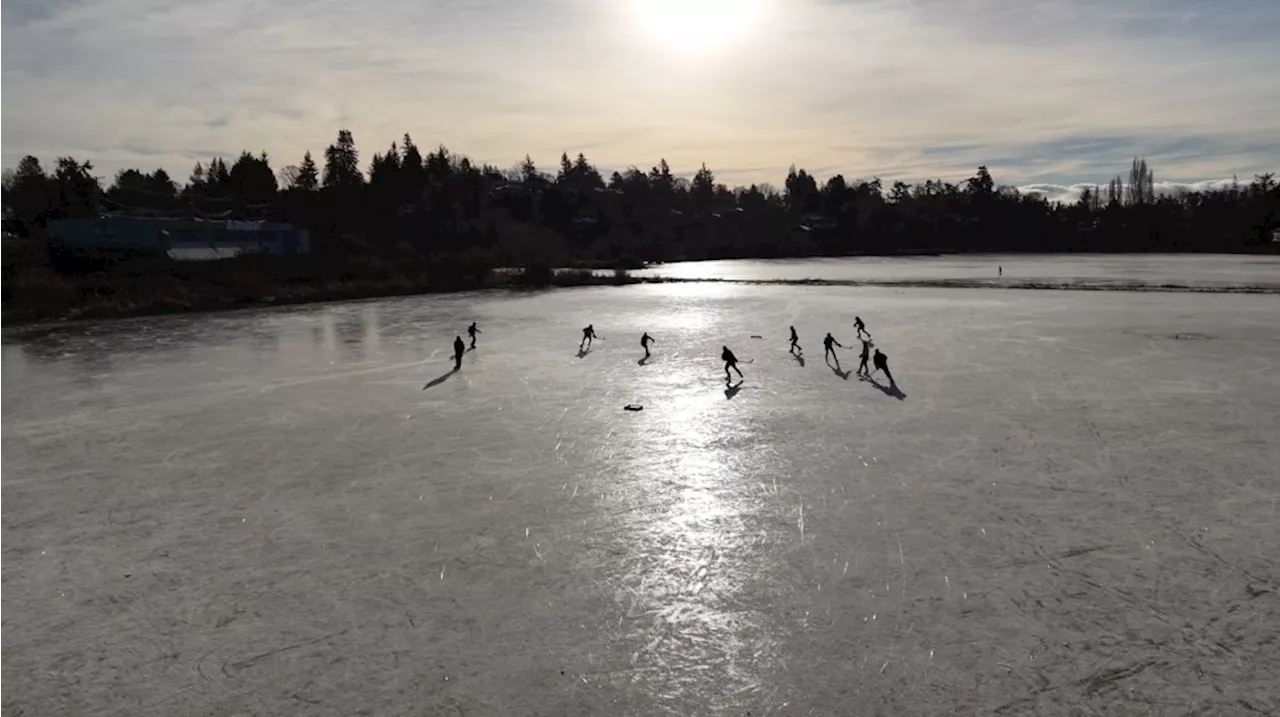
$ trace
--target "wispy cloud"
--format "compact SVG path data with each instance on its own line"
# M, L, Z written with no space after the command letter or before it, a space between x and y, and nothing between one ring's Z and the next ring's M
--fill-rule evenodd
M1280 165L1275 117L1280 115L1280 85L1269 68L1279 60L1280 4L1250 0L1132 0L1122 3L1087 0L769 0L761 22L717 53L690 56L664 48L639 32L628 2L581 0L365 0L7 0L3 14L4 163L11 166L25 153L90 157L104 170L162 165L179 177L210 147L226 155L266 149L278 166L327 146L339 127L351 128L366 156L409 130L421 144L443 143L483 161L509 166L527 152L548 166L564 151L584 151L601 166L653 165L662 156L682 172L706 162L724 182L779 182L790 164L884 179L962 178L986 163L1001 182L1061 186L1106 181L1137 155L1148 156L1158 175L1175 182L1269 171Z

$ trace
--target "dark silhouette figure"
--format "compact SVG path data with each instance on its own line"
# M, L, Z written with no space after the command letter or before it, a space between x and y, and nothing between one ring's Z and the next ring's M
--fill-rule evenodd
M584 348L589 350L592 342L596 335L592 324L583 329L583 337L580 343L580 350Z
M650 343L656 343L656 341L645 332L642 336L640 342L645 354L645 360L649 359L651 355L648 345Z
M865 334L869 339L871 335L866 329L863 320L859 316L855 316L855 320L854 325L857 331L857 337L860 338Z
M892 374L889 369L887 362L887 356L878 349L876 349L874 355L873 363L877 371L883 371L888 378L891 386L895 386L896 383Z
M467 331L470 337L470 348L474 349L476 346L476 335L482 332L477 327L476 323L472 322L468 328Z
M454 344L455 371L460 370L462 363L462 358L466 348L460 336L456 336Z
M871 341L867 340L862 340L862 345L860 357L860 363L856 373L861 376L865 376L869 375L868 368L868 364L870 357L870 352L873 345Z
M740 370L737 365L738 360L734 354L726 347L722 347L722 358L725 362L726 382L731 381L731 375L730 370L737 372L740 378L744 378Z
M825 351L824 354L824 358L834 357L838 368L839 362L838 356L834 350L833 346L844 347L828 332L823 341Z
M998 265L998 276L1002 277L1003 273L1002 269L1002 265Z
M790 352L794 354L798 351L802 352L803 350L798 343L798 336L794 326L790 326Z

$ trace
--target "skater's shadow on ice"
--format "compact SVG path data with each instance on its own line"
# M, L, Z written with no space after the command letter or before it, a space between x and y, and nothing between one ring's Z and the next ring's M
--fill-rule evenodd
M422 390L425 390L439 385L443 383L453 376L458 373L458 369L454 369L427 383Z
M873 378L868 376L862 379L888 396L896 398L899 400L905 400L906 394L898 387L896 383L892 383L887 387L877 381Z
M576 355L576 357L580 359L586 357L590 353L591 349L589 348L580 348Z
M838 359L834 366L829 359L825 362L833 371L837 376L847 381L852 373L842 370L838 361Z
M732 400L740 391L742 389L743 381L739 380L736 384L727 384L727 388L724 392L727 400Z
M645 366L651 359L651 357L646 356L638 361L638 365L641 366Z
M801 368L805 366L805 360L801 354L793 354L793 358L797 361Z

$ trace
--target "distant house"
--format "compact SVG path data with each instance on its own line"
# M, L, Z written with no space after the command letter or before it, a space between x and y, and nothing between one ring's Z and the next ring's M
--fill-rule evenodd
M178 260L204 260L226 258L245 253L259 252L285 256L309 254L309 233L286 223L226 220L211 221L179 219L104 216L90 219L70 219L51 221L48 226L52 244L75 252L88 253L132 253L168 256Z
M19 225L10 206L5 205L3 208L3 217L0 221L0 232L2 232L4 245L8 246L21 241Z
M804 215L800 223L797 228L802 231L807 232L819 232L834 231L837 227L837 222L834 218L830 218L820 213L810 213Z

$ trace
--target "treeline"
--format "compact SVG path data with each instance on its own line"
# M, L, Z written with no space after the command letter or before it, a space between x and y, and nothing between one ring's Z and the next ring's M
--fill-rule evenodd
M675 175L664 159L647 171L634 167L604 175L583 154L563 155L554 173L541 170L529 157L511 170L476 164L442 146L424 154L408 134L362 163L351 133L343 129L317 162L308 151L297 164L274 170L266 154L243 153L231 163L219 157L196 165L182 185L164 171L122 170L106 187L89 164L63 156L49 173L34 156L4 173L5 228L21 236L39 235L49 219L117 214L289 221L311 231L316 253L366 254L395 257L483 251L492 263L516 266L565 264L576 260L631 263L683 259L987 251L1257 252L1271 249L1273 232L1280 227L1280 190L1271 172L1221 189L1156 195L1152 170L1137 158L1125 177L1084 192L1079 202L1065 206L996 182L984 166L959 184L939 180L885 185L879 179L848 181L839 174L823 180L793 167L779 189L765 184L728 188L704 165L689 178Z

